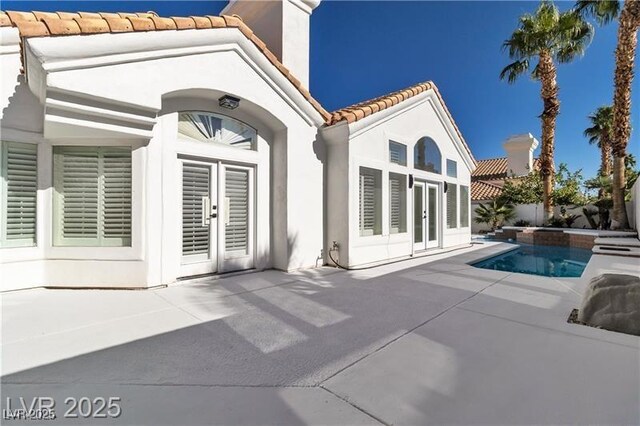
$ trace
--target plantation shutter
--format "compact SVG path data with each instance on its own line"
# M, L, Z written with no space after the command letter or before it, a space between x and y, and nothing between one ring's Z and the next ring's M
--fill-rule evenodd
M359 203L360 211L359 224L361 236L375 235L381 233L379 207L380 209L380 188L381 172L376 170L360 167Z
M390 214L390 233L397 233L406 232L406 176L394 173L389 173L389 192Z
M56 148L58 152L57 157L61 164L58 164L60 177L57 187L58 193L62 195L60 224L62 228L62 240L70 239L85 240L89 242L94 241L97 245L98 233L98 214L99 202L98 198L99 178L99 153L97 149L86 147L63 147Z
M203 215L203 199L209 198L210 184L210 167L206 165L202 165L183 163L183 172L182 219L183 226L182 233L182 255L209 254L209 226Z
M33 144L11 143L2 143L2 175L4 183L3 188L4 219L2 241L2 246L24 246L35 245L36 237L37 178L37 146Z
M406 166L406 146L402 144L393 141L389 141L389 160L390 162Z
M225 224L225 251L245 254L248 252L249 199L249 170L244 170L227 168L225 174L225 213L226 217Z
M103 177L102 190L103 236L107 239L122 240L123 244L130 240L131 230L131 210L132 206L131 193L132 182L131 169L131 149L111 148L103 148L102 163L102 173Z
M55 193L54 244L72 246L128 246L131 242L131 149L115 147L68 147L54 147L54 177Z
M460 186L460 227L469 227L469 186Z
M458 200L457 191L457 185L449 183L447 193L447 228L457 228L457 204Z

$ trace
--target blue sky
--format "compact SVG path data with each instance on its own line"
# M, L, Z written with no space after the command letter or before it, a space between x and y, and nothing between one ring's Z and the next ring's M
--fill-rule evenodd
M434 1L355 1L325 1L312 14L311 49L311 92L329 111L409 86L427 80L433 80L438 86L461 131L478 159L505 155L501 145L508 135L530 132L539 139L541 103L538 83L524 77L512 86L498 79L499 71L509 62L506 54L501 51L501 44L517 26L518 15L535 10L537 3L520 1L507 2L467 1L442 2ZM595 175L599 164L599 155L596 147L588 145L581 133L588 124L586 116L597 107L611 102L616 26L612 24L606 27L596 27L596 35L585 56L573 63L560 65L558 70L561 104L556 136L556 162L567 162L571 169L582 168L586 176ZM94 1L77 2L53 1L1 1L2 10L126 11L135 12L153 10L163 15L217 14L227 2L185 1L146 2L134 1L116 2ZM640 159L640 144L635 132L630 143L630 150ZM640 99L638 78L634 84L634 105ZM635 128L638 124L638 111L634 107L632 119ZM560 8L570 8L574 2L560 2Z

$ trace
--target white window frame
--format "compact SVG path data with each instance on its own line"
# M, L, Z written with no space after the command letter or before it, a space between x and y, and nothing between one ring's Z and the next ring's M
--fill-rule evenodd
M388 184L389 192L388 196L389 214L389 234L404 234L408 232L407 217L407 212L408 176L405 174L397 173L390 171L388 175ZM400 204L399 208L400 222L400 226L397 228L392 227L392 202L393 196L391 188L392 175L404 178L400 180L401 184L400 193Z
M177 136L179 140L201 143L213 144L221 147L249 151L257 151L257 146L258 134L255 128L240 120L226 115L215 112L200 110L186 110L178 112L178 131ZM251 130L250 144L250 148L248 149L236 147L232 145L215 140L215 137L208 140L192 137L180 131L181 115L186 115L189 114L199 114L222 120L221 122L225 121L238 123L243 126ZM225 128L221 127L221 132Z
M446 176L452 178L457 178L457 165L458 165L457 161L450 159L446 159ZM454 172L452 175L450 172L450 164L452 164L454 168L453 170Z
M459 202L458 209L458 213L459 219L458 223L460 228L469 228L470 224L470 189L469 185L464 185L460 184L459 186L458 195ZM462 214L462 207L464 204L466 207L466 226L462 222L463 215ZM466 199L462 200L462 192L463 194L462 188L466 188Z
M134 202L133 195L135 184L133 150L132 146L113 146L67 145L61 145L53 147L53 185L52 240L54 248L76 248L81 247L104 248L132 248L133 246L135 220L134 219ZM64 154L64 149L80 148L84 149L95 150L100 153L106 149L112 148L125 149L130 150L131 178L130 194L131 194L130 229L129 238L106 238L99 231L95 238L65 238L62 234L62 195L59 191L61 183L62 174L59 170L59 162ZM99 210L98 217L98 229L103 228L104 217ZM100 188L104 179L104 175L99 173ZM97 203L101 204L100 199Z
M0 164L1 181L0 184L0 219L1 223L0 232L0 248L37 247L38 243L38 216L39 212L38 193L39 169L40 160L38 154L38 145L34 143L17 142L9 141L1 141L0 145L2 165ZM10 146L16 146L31 149L33 149L36 160L36 190L34 195L36 204L34 215L35 219L34 235L33 239L29 238L13 239L7 239L7 224L8 202L7 198L8 194L8 180L5 174L8 172L7 159L7 151Z
M447 182L447 188L446 199L447 201L445 210L446 218L446 229L459 229L459 196L458 185L457 183ZM449 220L449 214L450 216L449 207L449 203L452 198L455 202L453 203L455 210L454 214L455 218L455 226L451 226ZM452 196L452 188L455 188L455 195Z
M358 224L359 236L362 237L378 236L383 234L382 213L382 206L383 198L382 194L383 190L383 174L382 170L364 166L359 166L358 169ZM364 207L363 203L360 202L360 194L362 190L363 180L363 171L368 171L368 173L375 174L374 179L378 178L379 185L374 185L374 229L366 229L363 227Z
M388 144L388 156L389 162L398 166L406 167L408 163L408 149L407 145L397 141L389 139ZM394 146L399 147L399 148L404 150L404 163L400 162L393 161L391 156L392 146Z

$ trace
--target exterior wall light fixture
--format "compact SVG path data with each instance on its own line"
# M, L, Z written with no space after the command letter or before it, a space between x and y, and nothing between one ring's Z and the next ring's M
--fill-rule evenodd
M225 95L219 98L219 106L223 107L224 108L232 110L235 109L239 106L240 100L240 99L229 95Z

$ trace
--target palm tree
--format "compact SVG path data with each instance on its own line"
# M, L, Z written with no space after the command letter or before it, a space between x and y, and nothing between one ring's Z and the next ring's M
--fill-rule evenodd
M613 119L613 139L612 143L613 155L613 186L612 190L613 206L612 229L623 229L629 227L628 219L625 204L625 189L626 185L625 166L625 158L627 154L627 147L631 132L630 120L631 98L631 91L634 72L635 53L637 45L637 32L640 25L640 2L635 0L628 0L623 2L611 0L581 0L576 3L576 11L593 16L598 23L602 25L607 23L619 16L619 22L616 52L615 50L616 64L614 78Z
M512 220L515 216L515 207L504 199L500 198L494 198L489 205L480 203L478 207L475 210L476 216L474 220L477 223L485 223L489 225L493 231L505 222Z
M588 116L591 126L584 130L584 136L589 138L589 143L597 145L601 152L601 163L599 175L604 176L610 176L612 167L611 150L612 146L613 110L612 106L600 106L595 112Z
M526 14L519 18L519 26L503 45L513 62L505 67L500 74L501 80L506 78L509 83L514 83L518 77L528 72L533 65L532 77L541 82L541 95L543 103L543 111L541 115L542 127L542 145L540 159L540 170L543 180L543 199L545 219L550 219L553 215L553 205L551 197L554 184L554 145L556 121L560 108L558 94L556 62L561 63L570 62L583 54L593 35L593 28L575 11L560 12L551 1L542 1L534 15Z

